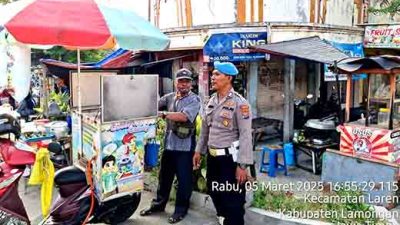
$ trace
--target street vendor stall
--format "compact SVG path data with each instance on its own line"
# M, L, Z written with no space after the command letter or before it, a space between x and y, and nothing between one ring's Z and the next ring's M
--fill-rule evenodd
M336 128L340 133L340 144L339 151L333 150L328 150L324 158L323 164L322 180L327 183L332 184L347 183L357 187L364 193L366 203L392 208L399 204L399 192L400 156L400 91L399 81L400 73L400 57L394 56L380 56L367 58L349 58L341 61L331 67L338 73L348 75L346 101L345 122ZM360 74L367 73L367 86L364 93L366 97L365 106L366 113L359 120L351 121L350 117L353 88L351 80L353 74Z
M74 110L72 116L73 164L85 170L89 161L93 161L93 178L96 196L102 201L128 194L140 192L143 188L144 156L144 146L149 139L155 138L158 106L158 75L114 75L97 73L85 78L93 80L92 85L81 90L83 96L87 96L82 102L82 107L87 109L82 110L82 114Z
M392 56L381 56L376 57L357 59L348 59L341 62L337 65L339 73L347 73L350 79L354 74L364 73L368 74L367 83L367 89L366 114L360 119L356 121L350 121L351 94L346 95L345 125L338 127L341 133L340 142L340 151L365 158L374 159L386 162L400 163L400 138L399 140L400 133L398 129L400 128L400 88L398 79L400 78L400 57ZM347 83L347 93L352 93L353 89L351 79Z
M114 85L111 79L118 76L110 76L110 80L102 76L102 99L100 107L96 110L86 111L81 106L82 87L78 78L78 99L79 111L74 113L74 120L73 136L77 131L81 138L73 141L77 151L76 162L87 169L86 174L74 167L61 171L55 179L55 183L59 185L71 184L70 178L83 185L84 191L72 191L67 193L60 190L60 200L49 210L43 210L43 224L55 223L76 224L87 224L89 220L100 221L112 224L121 223L133 214L140 200L140 193L103 204L104 195L95 201L94 195L102 194L101 190L107 190L108 197L128 190L129 186L123 184L136 178L135 175L140 174L130 168L132 159L138 164L137 155L132 149L139 149L133 144L140 145L145 136L152 137L150 129L144 129L146 122L156 115L156 107L147 104L158 101L153 95L141 95L158 88L153 82L142 81L149 76L121 76L129 79ZM7 38L14 39L20 43L37 47L61 46L77 52L77 73L79 78L81 65L80 50L107 49L113 49L117 47L138 51L162 51L168 48L170 41L168 37L150 23L133 12L119 7L113 7L111 2L105 4L94 0L56 1L37 0L33 1L19 1L8 4L0 9L1 13L0 25L4 26ZM105 167L103 171L107 172L102 180L111 180L105 185L100 187L100 175L103 158ZM115 155L120 152L129 157L121 158L121 167L117 172ZM115 143L118 149L113 152L114 146L104 149L102 144L109 143L103 140L108 140ZM136 135L137 130L143 130L147 131ZM6 212L11 210L1 205ZM85 165L84 159L91 160ZM95 193L92 188L95 180ZM28 218L21 218L25 221L29 223ZM146 127L155 127L155 123ZM131 135L125 137L124 132ZM68 195L67 199L63 199L64 195ZM153 79L158 80L157 76L153 76ZM121 141L126 147L121 147ZM105 159L103 153L108 153ZM142 113L145 108L147 113ZM118 138L122 135L122 141ZM77 205L78 201L83 203Z

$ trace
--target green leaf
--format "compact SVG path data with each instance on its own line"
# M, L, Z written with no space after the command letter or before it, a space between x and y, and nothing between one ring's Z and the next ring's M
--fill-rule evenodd
M400 0L396 0L390 1L386 0L382 0L380 6L380 8L372 7L369 8L368 11L369 12L376 15L381 14L389 14L392 16L393 16L400 13Z
M201 170L201 174L204 178L208 177L206 176L207 174L207 169L206 168L202 168Z
M34 108L34 111L39 113L43 113L43 108Z
M200 192L205 192L207 188L206 182L205 178L201 177L197 180L197 185Z

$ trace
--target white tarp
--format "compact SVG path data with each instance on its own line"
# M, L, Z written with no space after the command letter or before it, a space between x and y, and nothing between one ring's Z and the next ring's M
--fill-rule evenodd
M29 91L31 75L31 49L25 45L17 44L13 38L9 38L7 42L5 37L6 33L4 29L0 34L0 86L2 87L7 84L7 65L10 61L10 57L7 54L7 46L9 46L9 51L14 58L13 65L11 68L11 74L12 84L15 89L15 100L19 102L25 98ZM0 15L2 15L0 19L0 26L7 22L9 18L16 14L21 8L30 3L34 0L22 0L24 1L19 1L6 5L0 6Z
M2 87L7 84L7 65L10 61L10 58L7 54L7 45L9 46L9 51L14 58L13 65L11 68L11 74L12 84L15 89L15 99L19 102L25 98L29 91L31 75L31 70L30 72L31 64L31 49L27 46L15 43L16 42L7 44L4 36L4 31L0 35L0 86Z

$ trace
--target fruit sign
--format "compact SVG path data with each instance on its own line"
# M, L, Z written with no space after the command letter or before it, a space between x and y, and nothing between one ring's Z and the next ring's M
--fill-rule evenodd
M365 29L364 42L364 46L368 48L399 48L400 46L400 26L398 25L381 25L377 26L367 26Z
M341 134L340 139L340 151L342 152L351 154L357 156L385 161L388 162L400 163L400 140L399 136L400 132L399 130L391 130L381 129L369 127L350 125L346 125L342 126L338 126L338 130Z

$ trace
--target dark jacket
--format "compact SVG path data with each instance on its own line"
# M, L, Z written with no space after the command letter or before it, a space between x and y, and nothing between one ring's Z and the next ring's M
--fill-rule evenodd
M20 104L18 107L17 111L22 117L26 117L30 115L34 114L35 101L34 100L32 97L31 93L29 93Z

